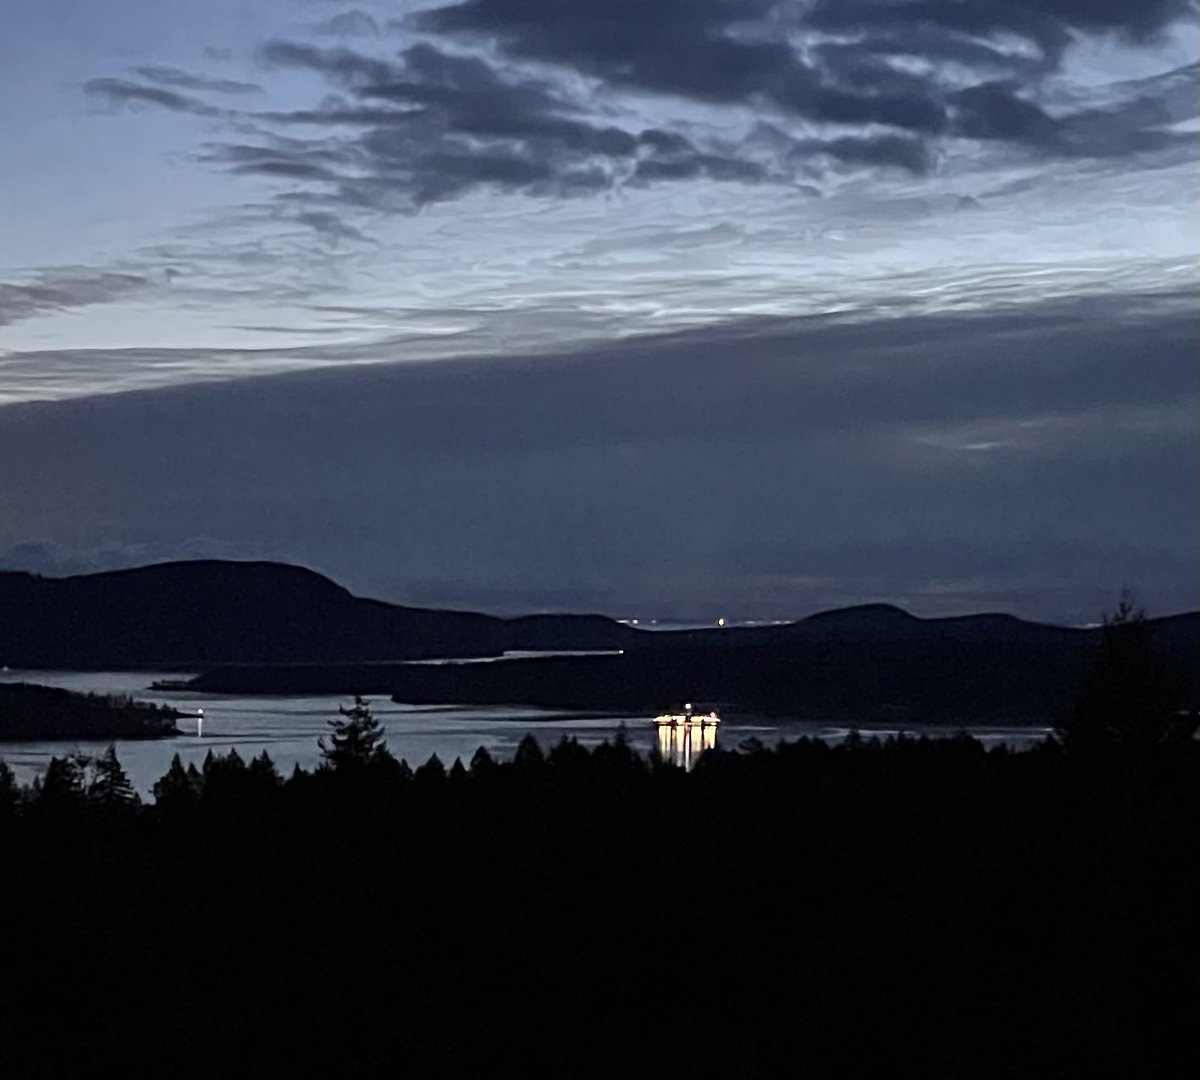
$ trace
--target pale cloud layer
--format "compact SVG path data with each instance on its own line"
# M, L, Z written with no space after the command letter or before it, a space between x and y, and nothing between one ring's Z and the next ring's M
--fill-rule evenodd
M79 23L17 0L15 22L27 28L26 47L3 58L17 180L3 210L7 242L0 271L0 401L56 397L335 364L527 350L763 314L957 310L1059 295L1142 293L1178 288L1195 280L1196 37L1192 4L958 3L655 2L496 0L451 4L180 3L149 9L123 0L101 9L64 0Z

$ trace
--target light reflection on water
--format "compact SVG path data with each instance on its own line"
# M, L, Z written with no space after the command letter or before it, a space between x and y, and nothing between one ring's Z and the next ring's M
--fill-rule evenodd
M182 735L166 739L118 742L118 755L132 782L144 796L166 771L174 754L199 766L209 750L223 754L234 748L246 760L266 750L285 777L296 765L312 770L321 760L316 738L328 732L327 721L337 717L338 706L350 703L344 695L245 697L147 689L152 681L188 678L188 673L6 671L0 681L40 683L81 692L128 694L140 700L170 705L184 712L204 711L203 737L196 737L194 719L178 720ZM590 747L612 738L624 724L629 745L645 756L657 749L664 759L689 767L702 750L715 744L717 729L709 727L692 736L689 746L664 747L650 715L581 713L523 707L402 705L381 697L368 698L374 715L383 723L390 752L416 766L435 754L448 766L459 756L466 764L481 745L496 758L510 758L521 738L531 732L546 751L565 736ZM728 717L720 726L720 745L734 750L746 738L756 738L769 745L781 738L817 737L836 744L851 733L848 727L811 721L741 721ZM108 742L24 741L0 744L0 755L25 783L45 768L50 758L76 749L85 754L102 753ZM1049 729L995 727L971 731L985 744L1028 745L1044 738ZM863 736L953 734L952 729L914 726L898 729L859 729Z
M675 724L658 723L657 730L659 755L665 761L690 771L701 753L716 746L717 738L717 728L715 724L698 722L694 723L687 722Z

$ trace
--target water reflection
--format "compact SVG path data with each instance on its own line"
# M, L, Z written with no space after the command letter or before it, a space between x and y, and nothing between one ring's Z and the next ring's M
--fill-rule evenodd
M666 762L690 770L702 752L715 747L717 727L720 721L714 713L694 716L689 705L685 714L659 716L654 719L657 729L659 756Z

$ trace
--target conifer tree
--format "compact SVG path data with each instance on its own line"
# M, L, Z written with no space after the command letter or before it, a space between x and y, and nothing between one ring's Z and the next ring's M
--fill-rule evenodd
M519 742L514 755L513 764L518 771L526 771L533 772L541 769L545 762L545 757L542 750L535 737L530 733L524 736Z
M164 807L175 807L192 803L198 799L203 781L194 765L190 765L185 771L180 756L177 752L173 757L167 772L154 783L152 790L157 804Z
M355 769L382 762L390 757L384 743L384 730L378 721L372 716L368 701L356 695L352 707L339 707L340 719L326 721L332 730L326 742L326 737L319 738L318 743L326 767L336 770Z
M114 744L110 744L104 753L92 762L93 772L86 792L88 800L100 805L110 807L130 807L138 805L140 800L127 775L119 762Z
M422 783L439 783L446 779L446 770L443 763L435 752L427 761L416 769L414 779Z
M20 800L21 793L14 773L4 760L0 758L0 816L10 813L14 810Z
M260 754L252 759L248 767L249 774L254 781L266 787L276 787L282 784L282 779L275 764L265 749Z
M85 793L84 780L84 770L88 759L77 754L68 754L61 758L52 755L45 773L35 784L39 802L48 805L65 805L81 801Z
M469 768L472 776L476 778L493 773L497 767L496 762L484 747L480 746L474 753L471 759Z

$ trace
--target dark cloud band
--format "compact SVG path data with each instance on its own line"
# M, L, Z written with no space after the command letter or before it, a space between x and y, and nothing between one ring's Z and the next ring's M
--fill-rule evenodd
M815 4L775 0L602 0L466 0L413 15L407 27L426 37L391 55L284 40L266 42L257 53L265 68L303 70L323 79L331 92L314 106L287 110L229 110L196 95L250 92L254 85L196 76L166 66L135 69L143 81L102 77L87 83L88 93L117 105L145 105L229 121L240 129L237 141L209 144L201 158L221 168L292 184L294 198L311 197L313 212L328 212L331 203L401 212L484 189L560 198L620 186L700 181L806 187L830 171L891 170L914 177L928 174L959 141L987 144L1017 158L1138 158L1170 160L1196 152L1191 142L1168 127L1197 113L1196 101L1179 80L1150 82L1116 103L1049 111L1040 89L1072 40L1087 34L1112 34L1143 43L1196 7L1194 0L1153 0L1135 5L1099 0L819 0ZM629 120L637 109L601 111L581 93L581 78L617 101L724 110L728 131L660 119L652 129ZM351 10L322 29L339 36L374 36L375 20ZM307 128L316 132L298 140L283 133Z

